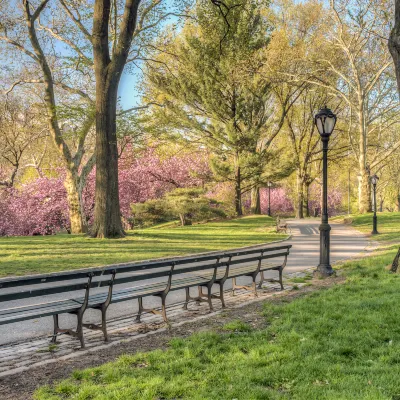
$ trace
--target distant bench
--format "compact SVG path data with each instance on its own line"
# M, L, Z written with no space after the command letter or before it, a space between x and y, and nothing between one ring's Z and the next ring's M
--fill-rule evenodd
M49 316L53 316L54 326L52 341L55 344L58 333L68 333L79 339L83 349L84 345L83 327L103 331L104 340L108 342L107 325L107 310L110 304L129 300L138 299L139 309L136 320L140 321L143 311L161 315L167 324L166 299L169 292L180 289L185 289L186 294L184 310L190 301L206 301L213 311L212 298L219 298L224 308L224 284L229 278L233 279L232 294L239 288L251 290L257 296L256 277L260 274L259 288L265 280L264 271L270 270L278 271L281 289L283 289L282 274L291 245L273 247L260 247L210 253L196 256L123 264L98 268L41 275L0 279L0 304L7 302L32 298L31 304L18 307L7 307L0 310L0 325ZM77 329L60 329L59 324L59 314L73 314L77 316ZM101 312L102 320L101 325L83 323L83 317L86 309L95 309ZM144 308L143 299L149 296L155 296L161 298L161 310ZM236 286L236 279L240 276L252 277L252 286ZM45 299L43 296L65 294L67 298L59 300ZM220 285L219 295L210 293L214 284ZM190 287L198 287L198 295L193 298L190 294ZM272 263L273 258L283 257L283 262ZM143 285L130 285L140 281L146 281ZM97 288L107 288L100 293ZM207 289L207 293L203 293L203 289ZM34 298L40 299L34 303ZM77 296L75 292L82 293Z

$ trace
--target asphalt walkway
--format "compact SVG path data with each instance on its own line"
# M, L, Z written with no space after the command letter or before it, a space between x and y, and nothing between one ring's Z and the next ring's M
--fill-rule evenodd
M287 274L304 270L317 266L319 259L319 220L309 219L305 220L289 220L292 238L284 243L293 245L284 273ZM349 226L333 223L331 234L331 263L354 257L363 251L368 245L368 239L363 235ZM21 322L8 325L0 326L0 345L49 334L52 330L52 317L48 317L39 319ZM123 302L110 305L108 313L110 318L121 317L135 313L137 309L137 302ZM184 290L169 293L168 300L169 305L184 300ZM60 318L61 326L72 327L76 324L76 317L63 314ZM85 314L85 319L94 322L99 319L100 313L89 309ZM147 306L158 306L159 300L150 298L145 300ZM27 302L13 302L12 306L21 306ZM64 296L56 295L51 298L56 300Z

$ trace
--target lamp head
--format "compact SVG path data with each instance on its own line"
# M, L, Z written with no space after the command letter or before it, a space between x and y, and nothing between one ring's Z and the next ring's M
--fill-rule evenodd
M332 133L334 129L337 120L336 116L330 109L325 106L325 108L320 109L320 110L315 116L315 123L319 132L322 138L323 137L329 137Z
M379 177L375 174L376 175L371 176L371 182L374 186L378 183Z

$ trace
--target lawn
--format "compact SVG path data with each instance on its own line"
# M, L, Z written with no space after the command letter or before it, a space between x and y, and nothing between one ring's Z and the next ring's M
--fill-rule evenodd
M400 241L400 212L383 212L381 213L377 213L378 223L378 229L379 235L376 235L372 238L381 242L390 241ZM356 229L366 234L370 234L372 230L372 220L373 216L372 212L367 214L359 215L354 215L349 218L352 220L352 225ZM343 220L343 217L337 217L333 219L339 221Z
M390 273L383 268L393 260L395 248L361 260L346 263L342 270L347 282L309 294L286 304L283 297L279 304L265 303L264 317L269 323L265 329L254 330L242 320L225 327L228 333L204 332L185 339L172 339L168 349L122 356L116 361L94 368L75 372L71 378L52 387L43 387L35 395L38 400L73 399L114 400L153 399L317 399L347 400L352 399L389 400L400 399L400 277Z
M238 219L228 220L184 227L157 227L129 232L125 238L109 240L103 239L94 239L81 235L66 235L0 238L0 276L18 275L51 272L140 260L233 248L265 243L285 238L287 235L279 235L274 232L275 219L265 216L251 216Z

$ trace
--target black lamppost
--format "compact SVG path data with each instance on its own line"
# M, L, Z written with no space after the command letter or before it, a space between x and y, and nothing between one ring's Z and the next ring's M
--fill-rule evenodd
M373 186L373 213L374 211L373 220L373 227L372 234L376 234L380 233L377 231L377 213L376 215L377 210L376 195L376 186L378 182L379 178L376 174L371 177L371 182Z
M316 274L323 277L331 275L335 273L330 264L330 232L331 228L328 222L327 193L328 163L327 158L329 138L333 131L336 123L336 115L329 109L326 107L321 109L315 117L315 123L320 134L322 143L323 157L323 184L322 203L321 224L319 228L320 232L320 262L317 268Z
M267 183L268 189L268 210L267 215L270 216L271 216L271 208L270 197L270 193L272 184L269 180Z

